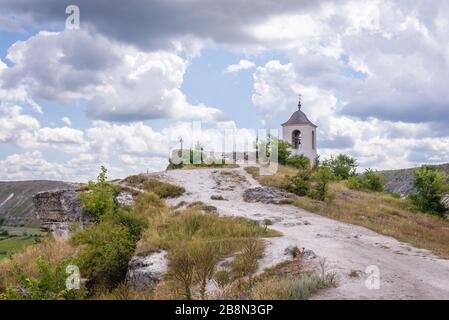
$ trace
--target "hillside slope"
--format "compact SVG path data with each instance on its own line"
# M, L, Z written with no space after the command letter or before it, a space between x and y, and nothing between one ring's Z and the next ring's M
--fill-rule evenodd
M38 192L59 190L62 189L73 189L77 186L75 184L58 181L35 180L37 181L22 181L0 182L0 220L2 220L4 225L24 225L31 226L38 225L35 216L34 206L32 200L32 196Z
M407 168L409 169L388 170L378 172L386 178L386 183L385 190L390 193L394 192L403 195L407 195L413 191L413 170L416 168ZM444 173L449 175L449 163L435 166Z

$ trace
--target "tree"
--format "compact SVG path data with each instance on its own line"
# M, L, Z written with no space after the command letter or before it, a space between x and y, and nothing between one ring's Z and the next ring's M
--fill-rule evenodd
M331 158L324 161L323 166L329 167L337 180L345 180L354 175L357 167L356 159L344 154L339 154L337 157L331 156Z
M447 209L442 202L445 195L449 190L449 180L447 176L432 166L426 165L414 170L414 186L416 190L415 193L411 194L409 197L416 207L423 211L442 216L447 213Z

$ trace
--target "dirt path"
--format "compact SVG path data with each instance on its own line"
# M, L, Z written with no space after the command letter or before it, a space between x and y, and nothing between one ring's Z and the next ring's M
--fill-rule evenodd
M273 222L272 228L283 232L283 237L269 239L265 256L261 262L262 267L276 264L289 258L284 253L285 248L291 245L313 250L319 257L325 257L328 264L328 269L337 272L339 279L339 287L320 292L315 299L449 299L449 260L440 259L425 250L417 249L407 244L399 242L392 238L380 235L365 228L343 223L314 214L290 205L280 205L244 202L242 196L243 190L260 185L240 167L236 169L215 169L175 170L162 173L160 177L176 184L185 186L187 193L171 202L175 205L181 201L200 201L217 207L221 215L243 216L251 219L260 220L267 218ZM372 265L378 266L380 273L380 288L369 290L365 284L367 277L366 268ZM210 195L221 195L229 201L211 200ZM360 271L361 276L357 278L348 276L352 270Z

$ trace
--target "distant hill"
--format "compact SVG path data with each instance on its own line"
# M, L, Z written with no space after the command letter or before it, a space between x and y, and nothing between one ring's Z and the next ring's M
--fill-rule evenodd
M64 189L75 189L76 185L75 184L58 181L34 180L36 181L22 181L0 182L0 221L6 225L22 225L31 226L38 225L38 222L35 217L34 206L32 200L32 196L38 192L59 190Z
M378 172L386 178L386 184L385 188L387 192L391 193L395 192L402 195L406 195L413 192L413 178L414 180L413 171L416 168L410 168L406 169L402 169L382 171ZM436 165L435 167L444 173L449 175L449 162L448 164Z

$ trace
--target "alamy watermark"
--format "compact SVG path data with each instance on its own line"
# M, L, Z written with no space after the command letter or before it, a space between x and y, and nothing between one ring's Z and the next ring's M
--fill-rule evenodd
M66 7L66 14L70 16L66 17L65 27L68 30L76 30L80 29L80 10L78 6L76 5L70 5Z

